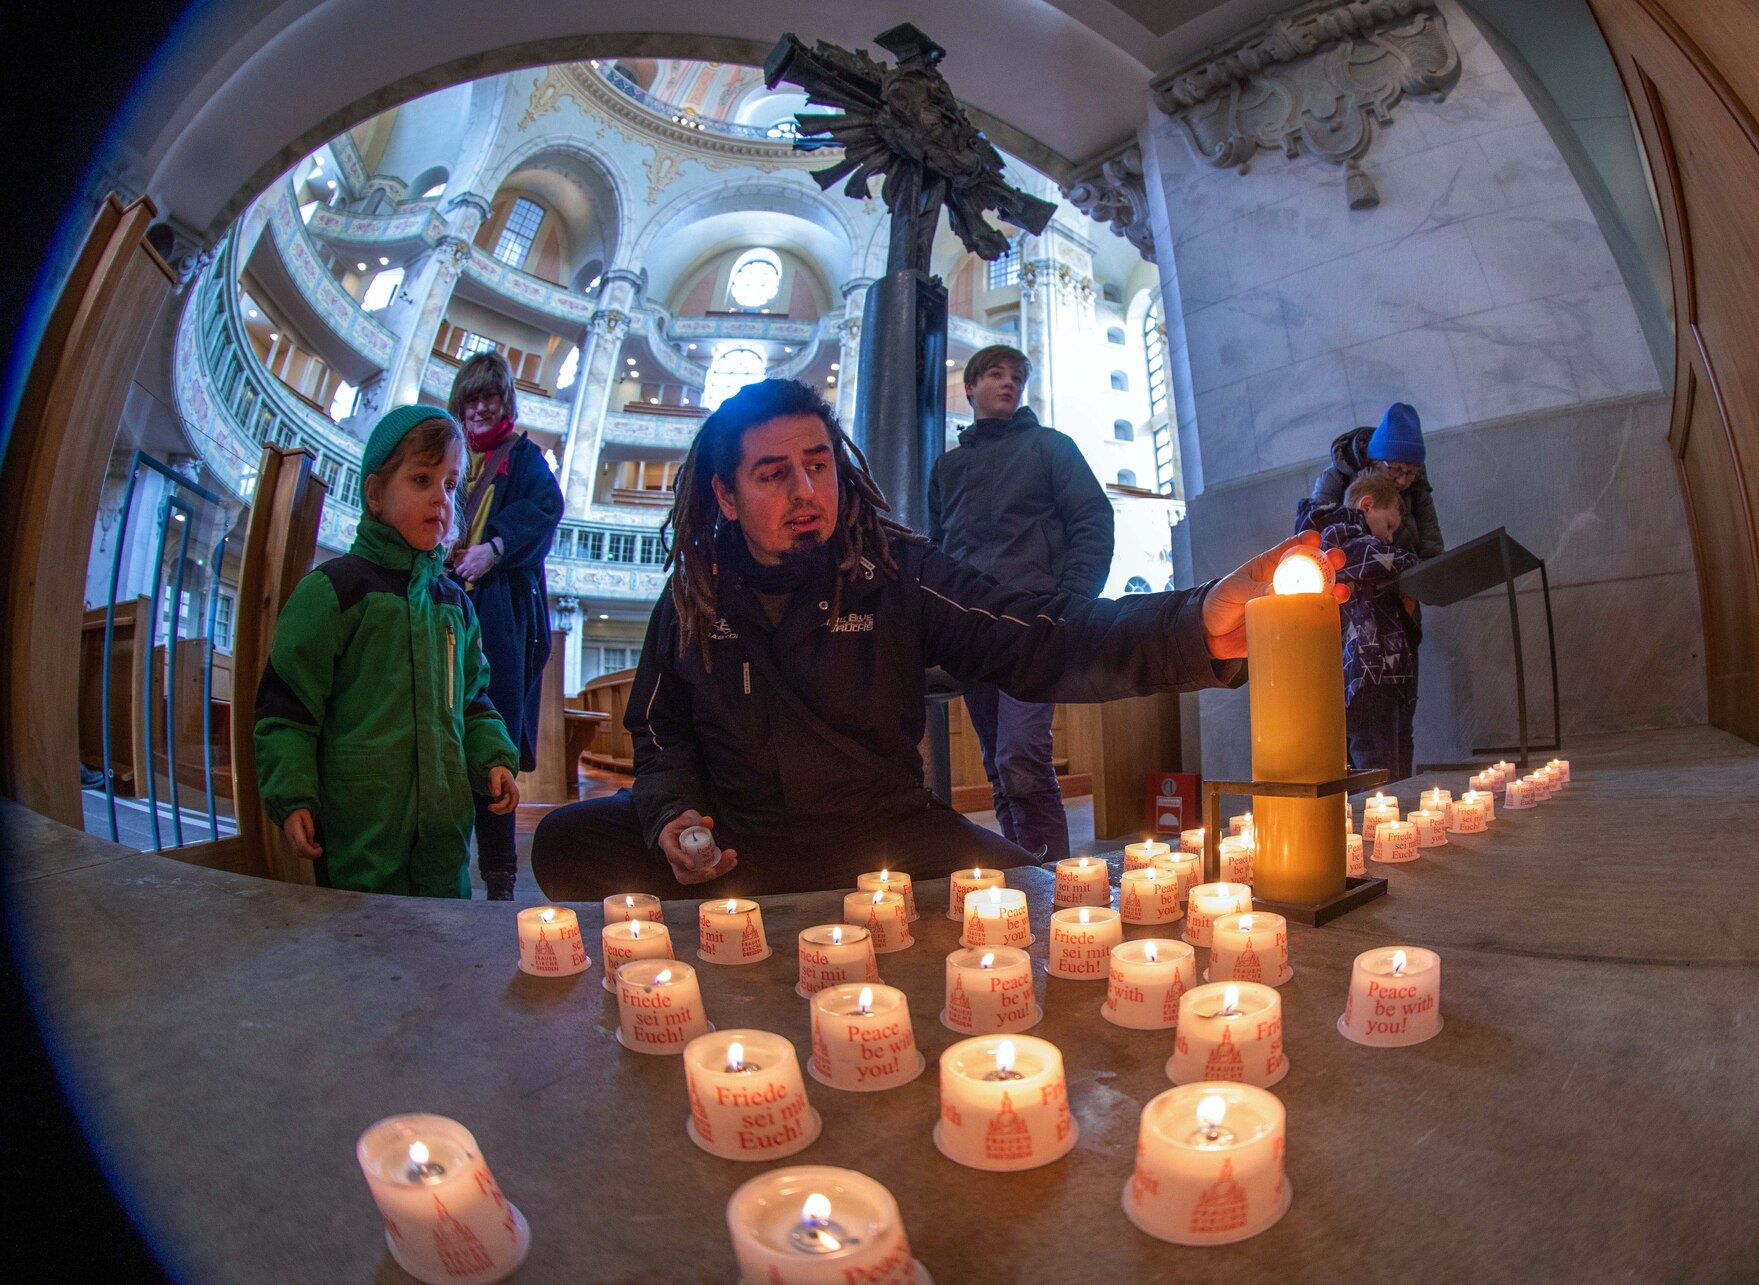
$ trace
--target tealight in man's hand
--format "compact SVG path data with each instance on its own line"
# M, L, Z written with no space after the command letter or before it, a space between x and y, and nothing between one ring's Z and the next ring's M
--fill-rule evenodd
M1273 579L1278 565L1286 554L1297 548L1318 549L1319 533L1309 531L1285 541L1254 558L1214 585L1205 597L1202 608L1204 627L1211 656L1221 660L1246 657L1245 606L1251 600L1273 592ZM1342 550L1333 549L1322 554L1335 570L1344 564L1346 556ZM1342 603L1350 598L1348 585L1333 584L1330 592Z

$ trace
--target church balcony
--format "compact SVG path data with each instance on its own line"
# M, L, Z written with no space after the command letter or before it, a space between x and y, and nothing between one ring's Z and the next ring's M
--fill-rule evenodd
M665 336L675 343L714 341L733 339L804 346L819 338L820 324L817 320L801 320L751 313L718 312L693 316L673 316L665 324Z
M391 364L397 337L350 296L325 267L318 250L298 212L291 183L281 183L267 197L267 236L258 238L245 265L256 291L261 292L289 324L305 335L328 366L357 387Z
M454 289L454 295L499 311L515 320L578 340L597 308L595 303L585 296L509 266L478 247L473 245Z
M608 414L603 423L602 441L605 448L632 448L650 458L656 458L655 452L686 452L693 442L706 413L695 407L674 409L679 411L692 410L695 414L651 413L662 408L647 407L640 414L629 411Z
M1017 334L986 326L974 320L957 316L948 316L949 343L955 345L967 347L974 351L996 344L1004 344L1019 347L1019 338Z
M315 208L304 226L312 238L333 248L351 254L368 252L401 261L431 249L446 233L446 221L437 213L433 201L407 205L388 215L360 214L325 206Z

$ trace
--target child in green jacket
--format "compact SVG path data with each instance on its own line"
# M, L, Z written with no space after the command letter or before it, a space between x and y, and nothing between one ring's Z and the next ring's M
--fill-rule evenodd
M299 582L281 615L258 697L255 730L259 784L264 808L301 856L318 862L318 882L345 889L411 895L469 898L468 845L474 818L472 791L492 797L498 814L517 807L517 752L486 695L489 673L479 645L478 622L463 589L443 572L444 544L452 532L455 494L461 475L462 433L443 409L416 405L394 408L378 421L365 448L362 465L365 511L350 552L322 564Z

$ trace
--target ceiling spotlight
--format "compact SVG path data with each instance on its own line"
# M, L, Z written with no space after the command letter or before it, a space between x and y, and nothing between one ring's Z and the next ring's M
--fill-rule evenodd
M259 315L258 311L253 308L248 310L247 314L250 319L256 319Z
M840 367L839 363L832 362L830 366L830 370L834 371L838 371Z
M827 383L836 383L836 377L834 374L827 376Z
M649 398L650 404L656 405L660 405L660 399L656 397Z
M608 613L601 613L598 618L602 620L607 620L610 618Z
M271 332L269 337L272 342L279 340L280 336L278 332Z
M952 359L947 359L945 363L948 368L954 368L956 365L956 361Z
M697 346L695 343L688 344L688 349L694 351Z
M634 366L638 363L635 358L631 357L626 359L626 364L630 366Z
M357 271L363 272L367 271L367 264L364 262L357 262Z
M633 370L629 372L631 378L636 379L640 379L640 372L637 370Z
M332 190L337 189L337 184L336 180L332 179L327 181L327 187Z
M378 261L381 266L388 266L389 260L387 256L380 256Z
M314 167L318 169L322 169L325 163L325 158L321 155L316 155L313 159Z
M792 354L794 350L792 347L784 346L784 354Z

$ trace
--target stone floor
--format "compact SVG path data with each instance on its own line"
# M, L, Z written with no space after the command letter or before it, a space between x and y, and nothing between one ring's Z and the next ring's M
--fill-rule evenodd
M944 884L924 882L917 946L881 960L886 981L904 988L929 1069L913 1083L877 1097L808 1086L825 1131L797 1160L864 1169L896 1194L917 1255L938 1281L1481 1281L1731 1281L1759 1277L1759 1023L1747 1024L1759 954L1759 749L1711 730L1695 729L1573 741L1577 781L1557 799L1384 873L1391 895L1322 929L1292 929L1294 979L1281 990L1291 1074L1274 1090L1287 1107L1293 1206L1272 1230L1229 1248L1180 1249L1137 1233L1119 1211L1142 1104L1165 1087L1166 1032L1126 1032L1098 1019L1103 986L1038 977L1044 1036L1063 1049L1081 1142L1064 1160L1027 1174L987 1175L953 1166L928 1141L937 1110L935 1059L955 1038L936 1021L954 925L931 912ZM430 1109L465 1121L534 1234L522 1281L730 1281L735 1274L723 1216L727 1197L755 1168L712 1159L685 1140L686 1103L676 1062L624 1053L612 1038L617 1014L595 968L575 979L537 980L516 972L510 906L387 899L270 884L133 853L10 810L14 854L6 869L26 966L80 1110L178 1280L397 1282L351 1148L360 1130L390 1112ZM1392 942L1431 946L1443 954L1445 1030L1433 1042L1400 1051L1359 1048L1335 1032L1353 955ZM712 1020L779 1031L805 1049L807 1006L792 993L794 932L835 913L835 893L765 899L773 958L745 969L699 968ZM1027 892L1042 943L1050 876L1025 869L1010 878ZM689 940L694 908L686 901L667 909L677 940ZM596 943L598 908L585 907L586 938Z

